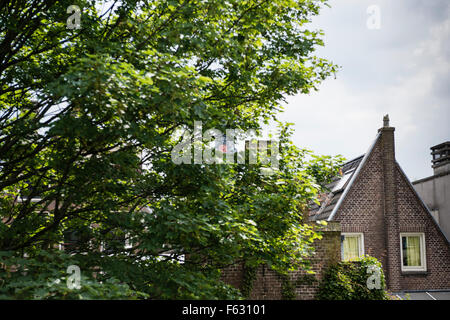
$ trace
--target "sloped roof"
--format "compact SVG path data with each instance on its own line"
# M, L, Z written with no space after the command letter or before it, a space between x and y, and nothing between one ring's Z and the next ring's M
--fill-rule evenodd
M321 199L320 198L321 206L315 204L311 206L310 215L310 219L314 221L319 220L323 220L328 219L339 200L342 196L356 170L360 164L364 156L362 155L343 164L341 171L341 175L334 177L331 183L325 186L330 192Z
M332 219L346 195L352 184L358 175L361 168L363 166L380 136L380 133L378 133L368 151L364 154L343 164L341 170L341 174L335 177L330 184L325 187L331 191L319 199L321 206L311 205L309 213L309 219L313 221L324 220L331 221Z
M329 192L319 197L320 205L314 204L310 205L309 210L309 219L312 221L324 220L328 221L332 221L341 204L345 198L353 183L358 176L360 171L364 166L381 134L379 131L377 135L369 149L365 154L343 164L341 169L341 173L333 179L331 183L326 186ZM399 164L395 160L395 164L401 174L409 186L409 188L414 194L430 219L438 231L450 245L450 239L446 237L438 223L433 218L429 209L415 189Z

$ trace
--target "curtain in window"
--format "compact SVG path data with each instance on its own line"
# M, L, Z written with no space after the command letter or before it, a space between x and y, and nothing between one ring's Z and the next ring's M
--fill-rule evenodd
M353 236L345 236L343 243L344 250L344 260L351 260L359 257L359 237Z
M404 248L404 257L406 257L404 265L407 266L421 266L420 247L420 237L416 236L412 236L408 237L405 237L404 240L406 243L406 248Z

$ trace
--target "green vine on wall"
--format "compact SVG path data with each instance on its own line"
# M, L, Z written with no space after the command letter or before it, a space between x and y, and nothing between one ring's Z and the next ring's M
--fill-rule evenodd
M315 285L319 282L318 281L315 275L316 274L302 274L304 275L299 275L295 283L298 286L305 285L310 286Z
M257 265L255 266L244 263L243 268L243 274L241 286L240 290L243 296L247 299L248 299L250 295L253 288L253 285L256 278L258 266Z
M279 274L279 276L281 280L281 291L282 299L285 300L293 300L296 298L295 289L295 283L291 281L288 275L286 274Z
M384 275L381 264L377 259L366 255L356 260L350 261L343 261L329 266L325 272L320 284L317 299L322 300L387 300L391 298L386 290L386 284ZM368 282L369 278L375 275L367 270L371 265L379 271L379 288L369 287Z

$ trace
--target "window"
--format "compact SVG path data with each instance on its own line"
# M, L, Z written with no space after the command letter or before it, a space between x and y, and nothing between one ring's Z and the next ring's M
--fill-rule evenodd
M426 271L425 246L425 240L424 233L403 233L400 235L401 241L401 251L402 271Z
M352 175L354 171L355 170L351 170L351 171L346 172L336 184L331 191L334 192L341 190L345 185Z
M346 261L353 260L364 255L364 244L363 233L342 233L342 260Z

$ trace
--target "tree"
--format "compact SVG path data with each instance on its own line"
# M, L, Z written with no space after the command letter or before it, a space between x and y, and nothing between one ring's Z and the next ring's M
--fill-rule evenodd
M300 92L307 93L337 69L333 64L313 55L315 48L322 44L321 32L306 29L305 24L319 12L323 0L224 1L220 0L168 1L76 1L80 11L80 28L67 29L71 13L66 10L74 1L30 1L3 2L0 6L0 185L0 246L4 265L25 254L30 259L39 257L43 251L59 256L53 248L70 234L76 234L71 257L85 274L93 274L96 282L112 278L151 298L230 298L239 293L219 281L220 269L231 263L244 260L269 264L280 271L306 266L311 242L318 236L302 220L302 211L318 191L320 183L335 174L339 157L309 157L310 152L291 145L289 127L280 123L279 170L269 176L260 173L265 164L177 165L171 161L171 150L178 144L173 132L181 128L193 128L195 121L203 121L203 129L261 129L261 125L277 117L283 97Z

